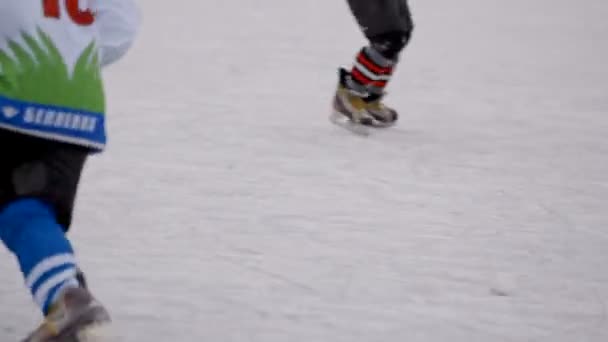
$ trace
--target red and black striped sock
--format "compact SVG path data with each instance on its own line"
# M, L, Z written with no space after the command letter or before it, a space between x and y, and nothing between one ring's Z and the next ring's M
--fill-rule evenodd
M395 61L386 58L373 48L368 46L362 49L357 56L351 70L351 78L354 88L365 89L368 93L381 96L383 94L384 90L391 78L395 65Z

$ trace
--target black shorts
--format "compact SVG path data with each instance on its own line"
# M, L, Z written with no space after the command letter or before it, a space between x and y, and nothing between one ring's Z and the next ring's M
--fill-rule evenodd
M395 31L410 33L413 29L413 22L407 0L348 0L349 5L353 14L367 38L371 39L376 36Z
M90 150L83 147L37 138L0 129L0 211L13 201L23 198L37 198L52 206L56 214L57 220L67 233L72 220L72 214L78 186L83 167Z

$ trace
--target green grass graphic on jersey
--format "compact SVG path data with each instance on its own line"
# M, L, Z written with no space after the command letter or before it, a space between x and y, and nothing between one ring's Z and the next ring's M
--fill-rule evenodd
M97 50L94 42L88 45L78 59L71 74L61 54L49 36L42 31L38 29L38 40L26 33L21 34L27 48L12 40L7 43L12 55L0 49L0 95L13 99L44 104L83 110L99 113L103 113L105 108L104 95Z

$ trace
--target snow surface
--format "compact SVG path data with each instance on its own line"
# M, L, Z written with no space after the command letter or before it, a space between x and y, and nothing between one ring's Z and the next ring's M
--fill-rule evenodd
M470 342L506 341L591 342L608 341L608 1L602 0L416 0L411 3L417 25L415 36L390 87L389 102L403 112L399 126L362 139L330 124L327 117L338 65L347 64L364 41L342 0L169 1L143 0L144 26L138 43L124 61L107 71L111 142L107 153L90 161L84 176L72 237L95 294L109 306L124 341L303 342L447 341ZM0 256L0 341L16 341L39 322L39 316L23 286L14 261L3 249Z

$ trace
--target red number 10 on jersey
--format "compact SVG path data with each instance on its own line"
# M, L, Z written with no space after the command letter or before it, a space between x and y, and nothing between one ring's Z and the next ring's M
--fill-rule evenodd
M65 2L66 10L71 20L77 24L84 26L88 26L94 23L95 19L94 14L89 10L81 10L79 4L79 0L62 0ZM45 17L52 18L60 19L61 15L60 0L43 0L43 8Z

